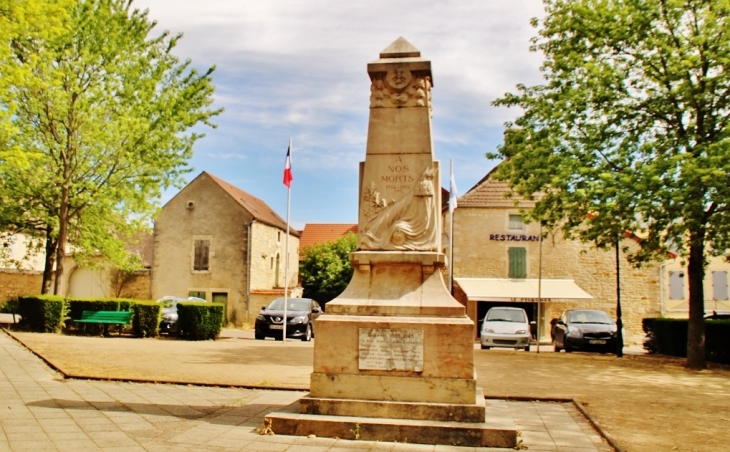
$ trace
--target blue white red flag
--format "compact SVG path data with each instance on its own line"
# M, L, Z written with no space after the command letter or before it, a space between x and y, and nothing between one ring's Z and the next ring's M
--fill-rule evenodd
M289 147L287 151L284 170L283 181L284 185L290 188L291 186L291 181L293 180L291 164L291 147Z

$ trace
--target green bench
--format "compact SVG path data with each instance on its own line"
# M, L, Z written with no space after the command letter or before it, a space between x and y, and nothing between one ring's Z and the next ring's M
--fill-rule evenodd
M121 335L122 326L130 324L132 312L126 311L83 311L81 319L76 320L73 322L88 324L88 323L99 324L105 324L105 334L106 332L106 325L119 325L119 335Z

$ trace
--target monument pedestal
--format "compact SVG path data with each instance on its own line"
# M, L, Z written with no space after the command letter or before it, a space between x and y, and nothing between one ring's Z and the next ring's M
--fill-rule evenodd
M475 382L473 323L465 314L465 307L455 300L445 287L441 272L445 262L442 250L440 167L433 157L431 122L431 88L433 84L430 61L420 57L420 51L401 37L385 49L378 60L367 65L371 81L370 114L365 162L361 163L358 234L358 251L350 255L355 274L343 294L326 305L326 312L315 321L314 361L309 395L294 406L266 417L267 426L276 434L309 435L355 439L469 446L515 447L517 443L515 425L510 418L498 425L485 423L485 398Z
M276 434L309 435L355 439L472 446L516 447L516 430L511 420L495 425L485 424L485 405L483 393L477 386L474 366L473 323L465 314L465 308L450 296L441 276L443 254L428 252L354 252L351 258L355 270L351 283L340 297L326 305L326 312L316 320L313 372L311 376L310 394L289 410L269 414L265 420Z

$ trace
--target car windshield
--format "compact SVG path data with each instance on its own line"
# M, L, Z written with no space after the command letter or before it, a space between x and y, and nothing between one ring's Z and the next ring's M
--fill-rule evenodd
M287 310L296 311L308 311L310 305L309 300L297 299L287 299ZM284 310L284 298L278 298L270 303L267 309L270 310Z
M486 321L497 321L526 323L525 313L521 310L495 309L491 309L488 313Z
M571 311L569 317L569 323L583 323L606 324L614 324L613 320L608 316L608 314L602 311Z

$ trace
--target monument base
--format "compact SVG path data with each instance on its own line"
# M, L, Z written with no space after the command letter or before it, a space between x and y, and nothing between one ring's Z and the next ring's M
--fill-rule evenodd
M511 419L506 419L497 423L486 423L483 397L480 406L474 404L473 408L481 413L481 422L475 422L421 419L408 419L415 413L422 415L433 414L438 417L448 416L448 404L438 405L429 404L386 402L363 403L363 401L313 399L305 397L301 402L293 404L281 411L268 414L265 418L264 424L277 434L304 436L312 435L340 439L457 446L513 448L517 446L517 430ZM339 412L362 413L359 415L308 414L300 411L309 409ZM398 417L366 417L361 411L371 409L379 413L389 413ZM464 406L456 408L458 412L464 413Z

